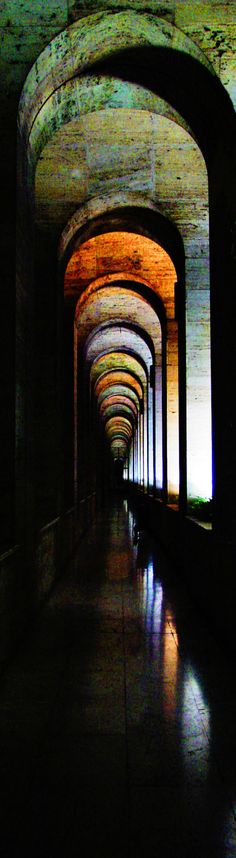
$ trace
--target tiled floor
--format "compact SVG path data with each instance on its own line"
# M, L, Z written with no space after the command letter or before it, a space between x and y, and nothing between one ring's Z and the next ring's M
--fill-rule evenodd
M235 734L236 694L232 667L209 634L160 552L147 536L142 535L134 546L133 518L126 501L120 499L82 542L73 567L64 583L60 583L44 610L33 636L19 653L2 685L0 698L1 806L0 836L2 858L21 858L27 854L41 858L61 854L75 858L87 854L107 858L177 858L236 858L236 797Z

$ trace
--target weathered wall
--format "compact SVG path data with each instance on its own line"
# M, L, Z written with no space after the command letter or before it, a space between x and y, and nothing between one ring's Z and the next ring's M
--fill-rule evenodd
M55 421L60 409L56 352L58 332L50 301L56 292L55 257L45 249L45 257L38 253L36 279L31 256L33 245L28 213L21 198L19 210L18 233L21 237L20 247L17 314L18 337L15 349L15 273L16 177L16 124L18 100L26 77L37 57L55 36L76 20L94 12L130 10L158 15L192 39L212 64L231 98L235 101L235 0L212 2L193 0L149 0L119 0L77 2L73 0L23 1L6 0L1 5L0 17L1 45L1 75L0 112L1 228L0 233L1 267L0 314L2 325L1 379L2 383L0 465L1 484L0 501L1 538L5 551L2 562L0 579L2 588L2 618L6 631L5 641L14 641L17 634L23 632L26 617L31 613L36 591L46 593L55 575L62 536L58 537L58 519L61 485L58 473L58 437L55 442ZM233 161L234 140L232 135L232 148L223 131L220 143L211 164L210 221L212 244L211 264L215 287L212 306L214 384L213 389L214 421L213 426L218 468L216 489L218 508L218 542L213 556L225 559L227 584L224 615L232 592L231 573L227 572L232 562L231 546L235 522L227 513L233 502L232 469L235 465L235 441L232 410L232 390L234 386L234 369L233 350L225 347L232 343L234 334L232 313L226 313L225 292L232 297L235 266L235 243L233 201L234 178ZM74 526L67 524L65 529L63 558L69 555ZM14 375L16 366L19 385L17 392L17 432L15 437L14 421L15 403ZM83 512L80 517L84 524L89 520L91 501L82 498ZM29 562L36 548L33 582L29 575ZM45 483L41 482L41 468L48 472L48 491L45 497ZM43 343L41 359L35 364L37 342ZM17 531L16 533L14 486L16 472ZM213 595L216 611L220 600L220 587L217 583L218 596ZM53 279L54 286L49 300L47 285ZM214 583L212 574L209 580L209 600ZM40 425L40 416L43 412L45 420L43 434ZM37 324L32 336L32 321L36 314ZM11 644L3 643L3 651L8 652ZM33 289L36 281L38 291L36 297ZM17 460L15 469L15 441L17 450ZM50 320L44 329L45 315ZM218 382L223 377L222 389ZM35 430L32 438L30 426ZM18 539L20 547L14 548ZM25 543L22 555L22 539Z

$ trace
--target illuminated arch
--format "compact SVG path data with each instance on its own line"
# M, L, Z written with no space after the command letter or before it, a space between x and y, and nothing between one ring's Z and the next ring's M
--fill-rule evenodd
M158 483L162 488L163 474L162 441L162 336L160 323L158 317L147 301L136 295L131 289L128 293L124 288L111 286L109 290L101 288L98 292L89 287L89 296L86 303L85 292L77 304L76 317L78 346L83 347L84 343L96 324L98 317L102 323L112 321L121 323L129 318L130 322L142 327L147 333L152 341L155 354L155 371L156 391L155 395L156 405L155 409L156 429L156 471Z
M144 381L143 425L143 440L144 450L143 479L145 487L153 483L153 436L154 426L153 403L153 391L147 382L150 375L150 368L153 363L153 355L150 347L144 339L140 331L132 330L127 323L117 326L110 322L108 326L103 326L87 339L85 350L85 362L92 366L93 362L101 355L113 353L115 347L120 353L125 351L127 357L130 353L142 363L146 374L146 382ZM130 389L125 388L130 398L134 396ZM137 400L136 406L138 413L140 410L140 405ZM116 392L108 390L118 397L118 395L121 391Z
M110 351L94 361L91 368L91 383L96 387L96 381L102 379L105 375L107 379L107 386L110 387L110 372L123 370L141 383L143 394L142 401L145 407L141 409L140 402L137 409L131 399L131 407L129 404L129 412L131 412L131 420L133 427L133 441L135 438L135 429L138 428L138 451L137 476L141 483L145 485L153 481L153 467L152 448L153 434L149 432L148 419L149 418L148 395L148 371L143 368L140 358L136 355L121 351L118 352ZM123 406L116 392L113 396L113 402L112 409L123 414ZM103 401L100 409L100 413L107 408L106 402ZM148 437L151 443L151 447L150 452L148 449ZM136 412L136 419L134 422L134 408ZM152 416L152 426L151 428L153 432L153 413ZM127 387L125 387L126 393L128 393ZM107 398L110 400L111 396Z
M178 31L175 32L175 28L171 30L166 40L166 31L162 33L162 26L159 22L155 24L155 18L151 23L150 17L147 21L144 17L144 21L145 37L142 29L142 38L140 43L138 36L140 21L139 16L135 16L139 22L137 26L137 41L135 41L135 49L141 52L152 44L156 51L166 51L165 57L170 49L175 57L176 61L179 65L179 53L186 54L187 61L191 57L194 62L197 60L210 69L210 68L201 52L197 52L193 44L191 44L190 40L185 41L185 37ZM188 384L187 390L191 392L191 409L189 409L187 426L189 427L191 423L191 431L188 440L188 456L190 459L196 457L196 445L197 441L192 428L196 424L196 420L194 420L195 414L191 418L191 411L194 407L194 403L196 399L195 391L192 390L193 386L193 375L191 378L191 384ZM116 56L116 47L114 39L114 31L111 37L112 49L107 44L107 51L103 45L102 50L103 56L110 57L117 65L118 75L119 73L119 57ZM124 41L123 46L128 55L130 49L130 40L124 35ZM124 25L124 33L126 26L128 27L127 32L130 31L130 27L131 19L126 16L122 18ZM63 80L61 77L60 82L62 86L66 81L66 70L64 67L62 74ZM174 41L170 40L170 33L174 34ZM193 453L191 449L192 439L194 435L193 450ZM49 102L50 95L47 89L47 101ZM159 29L159 34L155 29L156 24ZM149 80L149 89L153 88ZM189 360L186 364L189 372ZM93 64L94 58L90 57L90 60ZM152 35L151 34L152 24L154 28ZM97 23L94 17L95 29ZM99 29L99 24L96 32L96 37ZM199 399L198 407L200 408L200 397ZM115 28L117 23L117 17L116 15ZM47 87L50 81L47 78ZM180 100L181 102L181 92L179 92ZM99 62L101 58L100 53L99 55ZM69 56L68 58L68 62L70 65ZM191 128L194 127L190 122ZM134 76L137 72L137 69L134 73ZM62 120L65 121L65 115ZM96 60L98 57L96 53Z
M150 65L147 70L147 77L154 80L150 85L151 90L155 82L154 65L153 61L158 52L160 61L156 66L157 78L160 82L160 89L163 93L163 79L171 57L173 58L173 83L170 79L170 74L167 81L168 99L175 101L175 88L177 87L176 103L181 109L181 89L183 94L182 108L186 100L186 115L192 127L196 129L197 135L210 158L212 149L217 150L217 132L221 134L218 121L214 116L214 104L218 105L217 118L219 114L223 117L222 123L224 127L224 116L227 112L228 100L222 94L224 89L213 75L209 65L201 53L193 50L191 41L182 43L180 35L175 41L175 32L174 27L164 32L165 37L159 38L158 45L152 52L152 40L148 41L146 31L140 40L135 41L130 19L127 19L125 28L126 42L123 46L129 60L132 56L132 50L138 49L140 59L148 44L150 59ZM50 80L48 81L49 91L42 82L44 71L39 59L38 66L38 78L41 89L42 103L44 103L43 92L46 99L50 93ZM66 46L64 42L65 71L70 75L75 73L75 56L73 56L73 63L70 67L69 59L66 54ZM112 46L115 40L111 39L111 56L104 40L104 52L101 59L105 56L110 59L117 50ZM193 80L199 83L199 87L194 88L198 95L195 104L192 98L193 86ZM72 41L74 50L76 41L67 34L67 44L71 53ZM59 70L59 66L54 68L51 78L54 84ZM32 84L32 91L35 92L34 81L34 75L32 75L29 82L28 93ZM131 73L137 76L137 69L133 71L134 65L130 61L129 68ZM207 102L209 106L209 115L207 116L203 106ZM219 99L209 98L211 92L219 95ZM115 57L115 64L119 70L120 57ZM85 43L88 36L85 25L83 32ZM136 16L139 20L139 24L141 29L144 17ZM92 21L96 26L97 18L92 16ZM87 56L86 61L89 65L92 58ZM188 396L192 384L188 383ZM101 55L97 53L95 58L99 60ZM27 97L26 93L25 105L27 113ZM191 313L191 295L190 297L189 307ZM59 82L63 82L61 77L59 71ZM39 106L36 98L36 112ZM117 17L117 23L123 19ZM131 28L128 33L128 21ZM140 67L143 73L143 66L141 62ZM130 40L130 31L132 31L132 39ZM149 23L151 27L151 19L149 15ZM193 75L185 73L189 70ZM186 39L182 34L182 40ZM176 74L179 68L180 74ZM207 125L204 132L204 124ZM131 45L131 52L128 50ZM161 62L164 68L161 69ZM56 62L55 58L51 61ZM223 108L221 113L221 104Z

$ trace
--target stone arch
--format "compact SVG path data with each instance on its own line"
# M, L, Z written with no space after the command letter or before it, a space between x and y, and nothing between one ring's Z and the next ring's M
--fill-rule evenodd
M204 54L184 33L162 19L145 13L140 16L137 12L128 11L112 14L104 12L76 22L54 39L42 53L29 73L24 86L19 107L19 127L27 142L36 118L44 103L49 99L53 92L78 75L88 73L88 70L116 57L120 60L124 51L128 61L131 51L153 50L155 56L157 51L170 50L178 56L182 54L198 64L200 68L206 68L212 79L216 77L213 67ZM131 75L130 66L126 61L126 69ZM149 79L152 72L149 65ZM154 86L147 86L152 91Z
M220 82L202 53L192 43L170 25L151 16L140 16L135 13L117 13L113 15L91 16L88 35L88 21L79 22L55 40L43 54L29 76L21 99L19 124L22 147L26 152L29 131L39 110L52 91L64 82L64 75L71 79L79 72L74 60L80 34L81 38L78 50L84 48L84 55L81 59L80 72L91 68L100 74L113 74L119 78L125 56L128 81L148 86L149 91L155 91L157 77L160 97L171 103L189 124L199 143L206 158L212 187L215 181L218 165L224 162L224 189L228 207L227 218L231 219L231 171L223 155L226 138L230 152L234 134L231 103ZM218 298L216 283L220 286L220 277L222 273L222 262L217 242L213 242L215 250L212 254L213 293L213 319L217 337L219 333L219 319L223 318L226 329L225 310ZM91 23L96 31L96 37L86 56L86 47L91 37ZM110 20L108 44L99 42ZM121 24L124 35L118 49L116 36ZM212 235L217 218L219 223L222 213L215 215L217 208L214 204ZM46 81L44 69L46 55L49 59L49 74ZM219 399L215 385L214 392L214 407L219 410ZM198 97L193 104L192 97L193 83ZM63 54L64 66L60 68L59 53ZM217 119L220 110L222 122L220 128ZM58 56L53 55L52 44L58 51ZM207 115L205 109L206 97L208 104ZM34 86L37 74L38 86ZM223 317L219 310L219 306L223 311ZM33 98L37 89L37 98ZM22 172L24 185L24 168ZM218 452L220 447L218 435ZM217 465L219 470L219 456Z

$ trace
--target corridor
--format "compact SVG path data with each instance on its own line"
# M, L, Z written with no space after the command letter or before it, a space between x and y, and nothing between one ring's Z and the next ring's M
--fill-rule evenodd
M159 547L142 531L136 532L134 514L127 499L118 496L81 541L72 565L66 576L54 588L33 631L12 661L1 681L1 809L2 855L6 858L63 854L69 858L86 854L105 857L162 858L236 858L235 787L235 724L236 704L232 665L206 629L203 616L197 613Z

